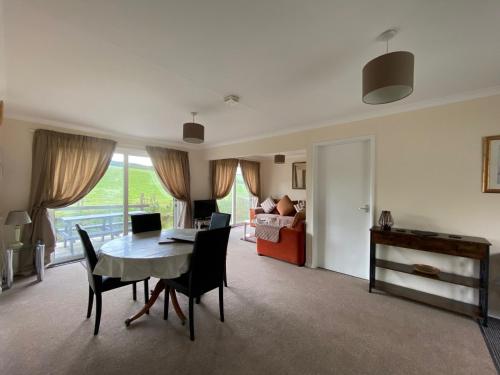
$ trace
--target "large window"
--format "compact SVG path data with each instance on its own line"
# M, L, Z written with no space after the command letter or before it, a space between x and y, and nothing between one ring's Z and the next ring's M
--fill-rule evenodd
M90 193L77 203L65 208L53 210L55 222L57 241L54 261L58 263L83 257L83 250L78 235L75 230L75 224L81 224L88 232L97 250L102 243L130 231L130 218L128 214L142 212L161 212L163 228L172 228L174 223L175 201L163 187L153 168L150 158L145 155L122 153L114 153L110 166L103 177Z
M228 196L218 200L218 207L220 212L228 213L232 215L231 218L232 224L239 224L249 219L249 210L251 207L252 197L247 188L244 182L240 167L238 167L236 174L235 181Z

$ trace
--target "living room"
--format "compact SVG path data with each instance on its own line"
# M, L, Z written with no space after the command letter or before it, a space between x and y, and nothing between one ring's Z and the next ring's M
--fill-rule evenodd
M43 5L32 0L21 2L2 1L0 57L2 115L0 119L0 200L2 265L5 271L7 250L17 241L26 242L24 233L17 239L16 224L3 225L11 212L25 212L33 223L33 172L40 159L33 141L45 131L112 141L115 145L98 180L82 199L50 209L57 243L53 252L47 247L43 280L36 283L36 272L22 275L18 250L12 284L0 292L1 373L159 373L171 369L178 373L496 373L500 308L500 249L498 188L500 96L497 3L487 1L430 3L385 1L383 6L361 1L352 3L284 4L277 2L253 5L231 2L175 4L92 3L50 1ZM175 319L176 310L189 311L189 300L182 295L169 306L167 293L135 322L123 324L143 306L142 296L133 301L127 287L105 294L99 335L92 335L96 315L85 318L89 288L82 245L73 226L95 226L117 217L106 234L96 231L91 239L95 248L129 238L127 217L150 209L161 214L162 229L191 226L186 202L217 199L220 212L231 214L223 322L219 321L218 293L206 293L194 307L196 340L190 342L188 327ZM296 207L288 216L304 213L303 262L294 263L273 254L260 254L257 243L240 240L273 222L251 216L268 198L277 204L286 195ZM410 51L415 57L411 94L387 104L369 105L363 102L363 67L392 51ZM179 162L162 174L158 148L183 152L189 183L182 193L169 179ZM255 162L257 194L241 166L242 161ZM234 163L229 179L215 178L214 164ZM430 252L427 242L438 248L438 239L453 247ZM385 30L393 30L389 39L379 40ZM28 264L33 267L36 255L29 255ZM279 225L278 235L287 229L288 224ZM226 183L219 197L216 185ZM144 300L152 296L146 286ZM459 252L464 240L468 251ZM165 310L173 316L163 321Z

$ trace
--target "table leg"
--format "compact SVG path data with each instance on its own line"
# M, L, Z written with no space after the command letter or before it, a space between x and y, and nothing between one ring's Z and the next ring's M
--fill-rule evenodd
M159 280L155 286L149 300L138 313L131 317L125 320L125 325L129 327L130 323L136 320L146 313L154 304L165 287L163 280ZM178 303L176 295L175 290L171 289L170 292L170 296L172 300L172 304L176 313L184 326L186 319Z
M375 287L375 272L376 252L376 243L372 240L374 239L370 239L370 256L369 277L369 293L371 293L373 288Z

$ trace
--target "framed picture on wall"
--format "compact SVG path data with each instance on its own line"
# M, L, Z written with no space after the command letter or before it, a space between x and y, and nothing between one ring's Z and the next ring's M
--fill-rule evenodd
M482 191L486 193L500 193L500 135L496 136L491 136L483 138L483 176Z
M306 162L295 162L293 163L292 164L292 189L306 189Z

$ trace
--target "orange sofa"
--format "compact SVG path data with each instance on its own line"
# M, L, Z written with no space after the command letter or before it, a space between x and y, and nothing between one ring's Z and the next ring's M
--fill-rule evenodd
M258 255L263 255L271 257L301 266L305 265L305 221L302 221L293 228L284 227L280 229L280 238L278 243L273 242L257 238L257 251Z
M250 226L255 227L254 220L257 214L263 214L264 210L260 207L255 207L257 208L250 208L249 217L250 215ZM269 214L279 215L277 208L276 208ZM279 199L273 199L275 203L279 203ZM295 205L299 202L296 200L291 202ZM287 216L294 216L296 212L295 213L295 209L294 212Z

